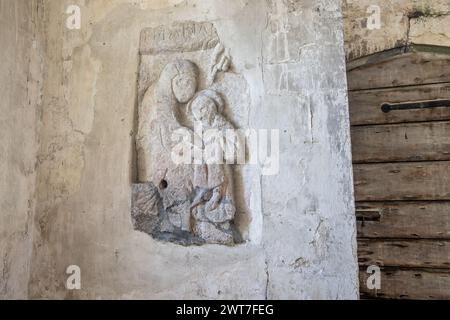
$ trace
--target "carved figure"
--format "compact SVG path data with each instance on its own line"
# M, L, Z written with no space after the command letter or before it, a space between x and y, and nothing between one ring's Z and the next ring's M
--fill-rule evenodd
M215 156L210 159L205 159L206 163L194 166L194 180L193 185L198 191L192 206L193 217L195 218L194 223L193 230L196 235L207 240L222 243L233 243L233 235L230 224L233 220L236 212L233 191L233 176L231 167L225 164L224 153L227 147L227 137L226 130L235 128L223 117L222 113L224 106L224 102L221 96L216 92L212 90L204 90L196 95L189 105L188 112L191 112L197 126L202 128L201 132L205 134L212 133L207 137L203 136L203 147L207 144L211 146L216 152Z

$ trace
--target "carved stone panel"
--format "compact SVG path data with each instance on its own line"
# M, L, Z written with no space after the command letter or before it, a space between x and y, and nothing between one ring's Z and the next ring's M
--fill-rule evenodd
M214 26L210 23L182 22L171 25L145 29L141 34L141 62L139 80L139 127L136 139L138 172L138 183L132 186L132 219L136 230L147 233L157 240L173 242L184 246L208 244L234 245L242 240L235 222L239 200L235 196L235 166L225 156L225 150L233 149L233 155L243 146L238 138L230 140L227 132L234 131L235 127L230 118L234 118L233 109L245 107L247 96L246 83L241 76L230 72L231 58L227 49L221 44ZM218 156L212 160L205 155L209 145L218 146Z

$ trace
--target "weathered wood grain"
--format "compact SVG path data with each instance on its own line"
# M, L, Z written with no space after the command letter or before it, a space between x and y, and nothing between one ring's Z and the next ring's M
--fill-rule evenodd
M363 267L360 273L360 289L362 298L395 299L450 299L450 272L437 272L426 270L382 270L381 275L381 290L369 290L366 284L369 275Z
M349 91L403 86L436 83L450 82L450 74L448 71L450 67L450 55L431 52L407 52L379 62L360 66L348 72L348 83Z
M392 111L388 113L384 113L381 109L382 103L397 103L421 101L427 100L450 99L450 82L444 84L417 86L376 90L361 91L349 92L349 108L351 125L360 125L381 124L411 122L419 122L437 120L450 120L450 107L440 107L431 109Z
M418 46L414 45L374 54L348 63L349 103L353 153L357 225L358 231L358 254L360 265L360 288L363 298L402 299L450 299L450 107L441 101L442 106L432 108L399 110L392 109L385 113L381 108L383 104L398 104L450 100L450 48L431 46ZM381 289L377 291L367 289L366 281L369 276L365 271L370 264L382 266Z
M446 239L450 240L450 202L441 202L437 201L423 202L405 202L360 202L356 204L356 208L358 237L363 238L407 238L416 239L420 238L431 239Z
M387 125L361 126L353 127L351 131L353 155L353 161L357 163L362 163L406 161L450 160L450 122L427 122L425 123L416 123Z
M356 201L373 201L396 200L450 200L450 162L446 161L439 162L400 163L366 164L354 164L355 195Z
M450 269L450 241L446 240L370 240L358 239L358 256L359 264L363 266L377 265L381 266L400 267L419 267Z

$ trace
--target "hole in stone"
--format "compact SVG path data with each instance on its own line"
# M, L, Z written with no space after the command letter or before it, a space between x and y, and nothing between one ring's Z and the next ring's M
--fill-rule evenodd
M168 182L166 180L162 180L160 183L159 188L163 190L168 188Z

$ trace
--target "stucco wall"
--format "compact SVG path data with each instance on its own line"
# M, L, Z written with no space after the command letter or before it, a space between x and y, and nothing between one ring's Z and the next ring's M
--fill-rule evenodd
M34 198L38 139L37 140L38 115L39 109L42 60L40 53L39 44L36 39L37 2L28 0L0 0L0 155L0 299L23 298L27 297L32 240L32 220L36 202Z
M358 298L358 290L355 230L349 132L341 10L339 0L304 1L178 0L94 0L43 0L38 6L44 12L42 33L45 40L45 72L41 120L30 119L30 134L35 132L36 123L40 123L33 247L31 263L24 258L22 265L30 265L29 298L178 298L329 299ZM150 236L133 230L130 215L131 186L135 179L135 148L139 35L141 29L185 20L213 22L222 41L233 57L233 71L242 75L248 84L251 100L247 128L280 129L280 173L275 176L260 176L258 167L247 168L251 173L244 176L245 196L251 210L249 242L233 247L211 245L188 247L154 241ZM80 31L65 28L66 6L76 4L82 8L82 23ZM82 290L66 291L66 268L70 265L80 265ZM28 180L23 185L30 193L35 185ZM12 136L21 128L10 129L7 135Z
M377 52L407 45L411 43L446 46L450 46L450 4L448 0L397 0L393 1L373 0L346 0L343 5L344 21L345 46L347 58L350 60ZM367 26L367 17L371 16L371 12L367 12L368 8L375 5L380 8L381 27L370 30Z

